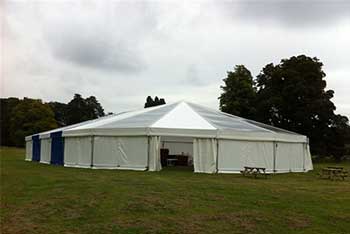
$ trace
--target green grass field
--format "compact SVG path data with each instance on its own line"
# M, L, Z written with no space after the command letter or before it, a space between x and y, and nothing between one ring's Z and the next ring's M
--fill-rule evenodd
M24 161L24 149L1 148L1 233L46 233L89 233L94 234L105 233L266 233L325 233L329 234L338 233L350 234L350 179L343 181L334 181L322 180L317 177L318 170L327 164L314 165L315 171L308 173L274 175L267 179L258 179L246 178L239 175L217 175L195 174L191 171L173 168L157 172L141 172L110 170L98 170L67 168ZM341 164L349 170L350 164Z

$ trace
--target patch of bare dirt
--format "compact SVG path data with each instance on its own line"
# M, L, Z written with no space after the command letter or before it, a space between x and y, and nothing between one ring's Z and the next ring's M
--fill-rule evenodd
M189 200L185 199L178 198L176 199L170 199L162 198L155 196L142 196L144 197L139 197L132 199L131 199L127 202L126 203L123 209L124 211L133 212L137 212L141 213L145 212L149 213L156 212L163 212L174 213L178 210L184 208L190 208L191 204Z
M26 209L13 209L8 216L2 218L1 221L1 233L4 234L10 233L13 234L20 234L35 233L35 231L39 228L38 224L35 223L31 221L29 217L27 217L25 210Z
M42 201L33 201L21 206L16 207L6 206L7 211L6 216L1 219L1 233L4 234L9 233L14 234L47 233L49 227L45 225L47 222L48 218L53 217L58 213L66 219L73 219L81 217L82 211L78 205L73 204L70 206L61 207L63 206L57 206L58 200L46 200Z
M259 222L266 221L259 212L250 212L246 211L246 212L219 213L213 214L204 214L186 215L180 216L176 215L172 216L162 216L150 217L146 215L142 215L136 218L133 216L127 217L125 216L116 218L114 222L121 228L139 228L143 230L147 233L160 233L165 231L171 233L180 233L184 234L201 233L208 233L208 230L214 230L216 229L220 231L231 232L234 230L237 232L248 233L255 233Z
M288 217L286 217L287 221L287 224L290 229L301 229L309 227L311 224L311 219L306 216L296 215L292 215Z

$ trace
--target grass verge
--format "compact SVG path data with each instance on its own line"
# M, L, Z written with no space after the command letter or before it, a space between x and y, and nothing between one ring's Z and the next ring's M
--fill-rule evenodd
M145 172L67 168L24 161L24 149L1 148L1 233L39 233L94 233L255 233L259 234L276 233L280 234L299 233L350 233L350 179L343 181L331 181L319 179L316 175L320 169L331 164L316 164L314 171L307 173L283 174L271 176L268 180L246 178L239 175L215 174L216 175L195 174L191 171L174 168L164 170L160 172ZM341 165L350 170L349 162Z

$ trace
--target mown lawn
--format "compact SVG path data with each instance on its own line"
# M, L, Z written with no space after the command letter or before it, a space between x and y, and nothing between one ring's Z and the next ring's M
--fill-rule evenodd
M245 178L240 175L215 175L195 174L189 170L169 169L159 172L141 172L110 170L100 170L65 168L24 161L24 149L1 148L1 233L46 233L89 233L93 234L104 233L273 233L328 233L350 233L350 179L343 181L331 181L318 179L317 174L319 169L326 166L326 164L315 165L315 171L308 173L275 175L266 180ZM350 170L350 164L342 164Z

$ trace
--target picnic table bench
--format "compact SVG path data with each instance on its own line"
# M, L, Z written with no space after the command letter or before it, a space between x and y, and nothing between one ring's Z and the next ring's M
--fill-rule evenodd
M344 168L345 167L333 166L329 166L326 168L333 169L339 169L343 170Z
M338 179L340 179L345 180L345 179L348 175L348 171L344 170L344 168L342 167L336 167L332 166L334 167L327 167L322 169L319 175L320 177L320 178L333 180Z
M255 177L253 178L257 178L259 174L260 175L263 175L266 180L268 173L266 173L266 168L260 167L251 167L245 166L243 171L242 169L241 173L244 175L242 176L244 176L248 175L249 177L249 175Z

